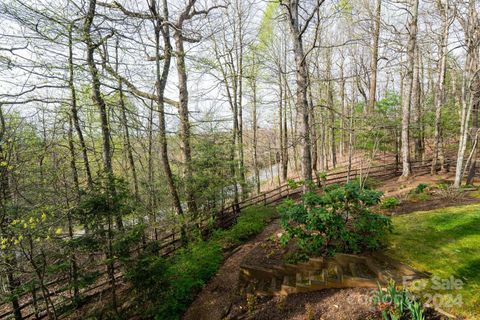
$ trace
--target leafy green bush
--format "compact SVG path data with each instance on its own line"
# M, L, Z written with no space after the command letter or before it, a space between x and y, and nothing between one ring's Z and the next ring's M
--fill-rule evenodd
M151 244L138 259L127 265L126 277L133 283L138 310L132 310L145 318L166 319L178 319L194 298L196 294L202 287L217 271L223 259L223 249L239 244L253 235L261 231L276 212L273 207L254 207L243 211L237 222L231 229L216 231L208 241L199 240L191 243L170 258L158 257L158 244Z
M413 191L414 194L420 194L425 192L425 191L428 187L428 185L423 183L420 183Z
M379 203L382 193L380 192L360 187L359 181L352 181L343 186L333 185L325 187L324 192L320 195L310 192L304 194L301 203L296 203L288 198L279 208L281 219L281 225L286 230L281 240L285 244L291 240L295 241L302 253L310 255L329 255L339 252L360 252L366 250L374 250L379 248L384 237L391 228L391 222L389 217L371 212L369 207Z
M380 208L384 209L388 209L396 207L400 202L396 197L387 197L383 199L380 205Z
M374 295L374 303L381 313L383 320L389 320L408 319L417 320L423 320L425 319L423 306L411 293L404 289L397 289L395 282L391 281L384 292L380 286Z

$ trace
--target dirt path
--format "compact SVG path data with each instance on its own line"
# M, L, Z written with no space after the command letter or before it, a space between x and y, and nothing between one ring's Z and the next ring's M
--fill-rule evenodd
M280 228L276 219L266 227L261 233L251 240L237 248L233 254L228 257L215 276L203 289L188 309L183 318L185 320L218 320L224 318L229 312L238 291L237 287L239 275L239 266L244 258L254 247Z
M233 319L258 320L302 320L306 319L333 320L354 320L377 319L371 303L371 290L364 288L338 289L329 289L316 292L293 294L286 297L265 297L256 299L251 311L244 298L239 295L238 281L239 277L239 267L242 261L258 244L280 229L277 220L267 226L262 233L237 249L224 263L215 276L203 289L184 315L182 320L210 320Z

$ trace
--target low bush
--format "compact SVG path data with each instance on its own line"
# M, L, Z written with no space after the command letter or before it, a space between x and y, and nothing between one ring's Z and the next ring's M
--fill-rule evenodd
M267 221L268 221L277 213L274 207L253 207L245 209L237 220L236 224L227 230L218 230L213 234L212 239L217 240L224 249L237 245L263 230Z
M425 320L425 314L423 306L411 293L404 289L398 289L394 281L390 282L385 290L379 287L377 291L375 292L373 301L378 310L381 312L382 319L387 320L411 319L414 320Z
M385 197L380 204L380 208L383 209L390 209L395 207L401 202L395 197Z
M324 188L324 192L320 195L313 192L304 193L301 203L296 203L292 200L286 200L279 208L281 224L285 231L281 239L282 243L286 244L292 239L299 248L301 256L305 255L332 255L337 252L352 253L378 249L382 245L382 241L391 227L390 218L370 211L369 207L378 204L382 193L371 189L361 187L358 181L352 181L343 186L331 185Z
M445 190L449 188L451 184L445 181L441 181L436 184L437 189L441 190Z
M223 260L223 249L239 244L253 235L259 233L276 213L275 209L271 207L256 207L245 210L231 229L215 231L209 241L198 240L181 249L172 258L163 258L158 256L158 245L152 244L134 261L127 264L126 278L133 284L137 308L134 312L144 318L167 319L179 319L188 306L205 283L215 274Z
M430 195L422 192L423 193L414 193L409 195L408 197L410 201L415 202L421 202L426 201L430 199Z
M427 184L421 183L420 184L419 183L415 189L414 189L412 193L415 194L419 194L424 193L429 186Z

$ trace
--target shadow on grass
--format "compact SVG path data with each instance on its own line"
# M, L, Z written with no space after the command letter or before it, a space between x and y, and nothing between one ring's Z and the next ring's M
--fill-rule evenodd
M431 240L436 242L429 243L436 247L451 243L453 241L457 241L469 236L473 236L480 235L480 213L474 209L469 209L464 215L457 213L446 215L436 213L435 215L422 214L417 216L402 216L400 223L396 222L396 227L393 233L395 237L408 239L415 238L424 239L427 243ZM405 232L412 232L413 234L405 234ZM409 223L414 223L410 227ZM476 210L480 210L480 208L476 208ZM414 220L410 221L410 217ZM444 211L450 211L448 209Z
M463 279L468 283L469 282L476 283L480 283L480 258L476 258L478 259L471 260L464 263L461 267L456 270L457 276Z
M462 288L450 293L461 294L465 300L462 306L453 306L447 309L455 314L469 316L476 320L480 314L480 300L475 292L480 286L480 205L455 207L440 209L434 211L414 213L394 218L395 231L390 238L390 244L389 255L409 263L413 266L433 273L443 279L447 279L452 276L463 281Z

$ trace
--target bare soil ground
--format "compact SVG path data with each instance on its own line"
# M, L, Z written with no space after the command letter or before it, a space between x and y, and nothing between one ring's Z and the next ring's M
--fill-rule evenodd
M408 198L408 194L413 190L421 183L434 187L440 183L452 183L453 181L454 173L450 172L434 176L427 174L416 175L405 181L399 182L397 177L385 181L378 189L384 192L385 197L396 197L400 200L400 204L393 208L388 210L383 210L384 213L394 215L410 213L416 211L425 211L447 207L480 203L480 199L472 196L467 192L450 197L446 192L442 194L440 191L436 190L434 192L430 193L428 199L423 201L412 201Z
M446 173L433 176L428 173L417 174L413 176L407 180L399 182L398 176L385 181L382 184L378 189L384 192L385 196L393 196L400 197L406 194L417 187L421 183L429 185L435 185L441 182L453 181L453 173L449 172L450 173Z
M480 199L467 196L464 197L453 199L435 198L420 202L404 202L400 204L396 207L388 212L393 215L406 214L417 211L425 211L444 208L471 204L480 203Z
M253 301L251 299L235 305L235 309L232 311L230 319L245 319L268 320L280 319L289 320L319 319L330 320L353 320L378 319L378 312L372 307L371 300L371 290L363 288L353 288L351 289L327 289L315 292L294 294L283 297L266 297Z

